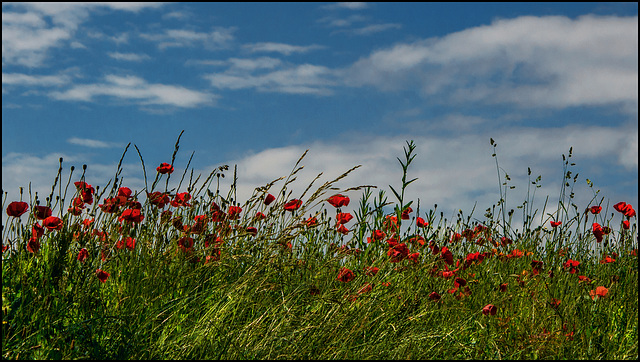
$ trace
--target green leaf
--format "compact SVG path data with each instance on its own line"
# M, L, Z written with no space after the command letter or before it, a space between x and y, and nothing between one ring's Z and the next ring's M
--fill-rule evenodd
M398 200L399 202L402 199L398 193L396 191L390 184L389 186L391 189L393 193L394 193Z

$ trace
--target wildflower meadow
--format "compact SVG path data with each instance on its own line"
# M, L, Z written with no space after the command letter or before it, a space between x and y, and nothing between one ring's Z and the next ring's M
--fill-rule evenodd
M337 189L333 184L348 177L356 166L332 180L316 185L319 176L298 195L291 190L307 152L301 156L291 173L255 189L249 200L236 200L237 173L224 165L196 178L174 162L179 146L179 136L172 157L159 165L148 166L136 146L146 188L132 191L121 176L122 157L112 180L102 187L85 178L86 165L62 180L63 159L49 195L44 198L21 189L19 201L3 199L2 208L9 218L2 230L2 357L6 359L573 359L638 359L638 242L636 210L624 200L607 200L596 192L589 204L575 205L573 187L580 180L572 171L572 150L563 156L565 177L559 195L547 196L542 209L533 209L533 199L541 178L529 179L527 198L515 211L507 209L508 175L500 168L494 151L500 193L496 195L497 203L479 215L459 213L455 220L447 220L435 205L427 207L405 197L405 190L412 186L411 164L416 155L414 141L407 142L399 159L399 183L390 187L390 193L371 185ZM230 190L221 190L220 178L233 177ZM169 179L181 176L178 188L169 189ZM522 228L514 228L516 217ZM496 152L497 142L489 140Z

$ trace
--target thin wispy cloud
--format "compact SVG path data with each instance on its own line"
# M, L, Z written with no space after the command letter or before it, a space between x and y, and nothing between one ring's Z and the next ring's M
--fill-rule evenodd
M67 140L68 143L81 146L92 148L118 148L123 146L117 143L101 141L100 140L88 139L84 138L72 137Z
M144 54L131 53L109 52L108 51L107 55L112 58L117 60L124 61L140 62L142 61L151 59L148 55Z
M299 46L281 43L267 42L263 42L259 43L246 44L242 46L250 52L275 52L280 53L284 55L290 55L294 53L305 53L314 50L322 49L326 47L320 45L314 44L306 46Z
M385 31L393 29L401 29L403 25L396 23L387 23L385 24L375 24L362 27L358 28L348 29L342 29L333 31L331 35L344 33L352 35L366 36Z
M82 101L87 102L92 101L97 97L104 96L129 101L136 104L147 105L156 105L180 107L194 107L207 105L211 105L216 97L211 94L193 90L180 86L160 84L153 84L149 83L143 79L135 76L129 76L107 75L102 83L75 85L69 89L64 91L59 91L48 93L53 99L69 101Z
M339 3L328 4L330 5L325 5L321 8L331 10L339 9L360 10L367 8L368 8L369 5L365 2L337 2Z
M201 32L183 29L167 29L160 33L146 33L140 34L140 38L157 43L158 48L162 50L169 48L180 47L187 47L202 46L211 50L228 48L233 41L235 28L226 28L218 27L209 32Z

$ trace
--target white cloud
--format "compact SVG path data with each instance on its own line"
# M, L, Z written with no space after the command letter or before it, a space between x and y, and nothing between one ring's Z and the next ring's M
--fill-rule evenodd
M105 82L101 83L75 85L70 89L63 91L59 91L48 93L52 98L60 100L75 101L92 101L94 97L101 96L107 96L127 100L144 105L159 105L181 107L186 107L186 108L212 104L216 96L210 94L192 90L179 86L147 83L144 79L133 76L128 76L106 75Z
M52 48L64 46L70 41L81 24L88 19L90 13L96 9L103 8L125 11L136 12L144 8L162 6L162 3L3 3L2 24L2 54L3 64L17 64L29 67L39 67L45 65L48 51Z
M368 4L365 2L337 2L339 3L335 3L323 6L324 9L330 9L328 10L337 9L361 10L368 7Z
M326 48L323 46L315 44L307 46L299 46L281 43L267 42L262 42L260 43L245 44L243 47L247 49L251 52L277 52L288 56L294 53L305 53L312 50L321 49Z
M383 24L375 24L353 29L343 29L334 31L331 33L332 35L342 33L365 36L392 29L398 29L402 28L402 25L397 23L387 23Z
M67 140L68 143L87 147L94 148L107 148L122 147L122 145L115 143L96 140L76 137L72 137Z
M128 53L112 52L108 52L107 55L112 58L117 60L138 62L150 59L149 55L144 54Z
M66 84L70 81L69 77L66 75L30 75L18 73L2 73L2 84L5 85L37 86L58 86Z
M330 87L336 83L332 79L332 71L326 67L309 64L303 64L295 66L289 66L284 69L277 70L267 73L255 75L246 69L239 70L231 68L225 72L206 75L205 78L209 80L212 86L221 89L236 89L255 88L260 91L288 93L295 94L304 94L327 95L331 94Z
M574 20L560 16L538 17L525 16L512 19L495 21L490 25L471 28L442 37L407 43L400 43L390 48L376 51L367 57L361 59L343 72L348 84L355 86L370 85L385 90L393 90L420 87L424 96L456 102L510 103L525 107L541 107L560 108L572 106L622 104L627 112L637 114L638 82L638 30L637 17L606 17L584 16Z
M141 38L158 43L158 49L164 49L172 47L184 47L203 46L208 49L221 49L229 47L234 38L233 33L236 28L224 28L218 27L210 32L198 32L190 30L180 29L166 29L163 33L147 34L140 34Z

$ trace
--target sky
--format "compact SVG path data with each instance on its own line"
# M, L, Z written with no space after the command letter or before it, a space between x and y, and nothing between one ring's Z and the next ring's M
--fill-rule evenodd
M237 164L238 201L246 200L254 189L289 173L303 152L308 149L292 191L298 196L321 171L318 186L357 165L363 165L335 185L341 188L374 184L393 201L389 185L401 188L403 149L413 139L417 155L408 171L408 179L419 178L406 189L406 199L420 201L422 215L436 204L449 220L460 210L478 218L500 198L498 175L490 139L496 140L499 167L511 177L506 204L512 209L526 200L529 181L542 176L533 204L541 210L546 197L556 205L564 177L563 158L572 146L572 175L577 174L574 203L586 208L600 189L596 203L604 196L603 207L623 200L638 208L638 3L121 3L2 3L2 188L8 202L20 199L18 187L30 187L43 198L49 194L62 156L64 185L73 166L72 182L79 180L82 164L87 164L86 182L103 187L113 178L126 144L132 143L122 162L124 185L140 192L144 187L142 165L133 144L141 151L150 183L159 164L171 161L177 137L183 129L171 184L175 187L193 154L188 171L205 178L216 166L231 165L224 182L228 183ZM358 191L348 192L354 205L362 194Z

